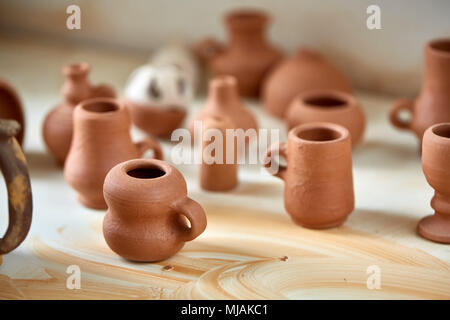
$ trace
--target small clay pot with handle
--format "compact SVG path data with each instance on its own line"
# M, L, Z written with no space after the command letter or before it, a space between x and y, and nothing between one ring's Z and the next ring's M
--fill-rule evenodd
M109 170L117 164L124 161L141 157L148 150L153 150L155 159L163 159L162 150L159 143L152 137L136 143L131 140L130 131L131 121L127 109L115 99L109 98L94 98L81 103L74 109L74 132L70 150L65 163L64 172L65 179L79 194L78 200L84 205L94 209L107 209L103 196L103 185L105 177Z
M108 206L108 211L103 222L103 233L108 246L116 253L126 259L135 261L152 262L167 259L179 251L183 246L185 242L193 240L205 230L207 222L204 210L198 203L188 197L186 183L181 173L175 168L166 162L152 159L135 159L118 164L107 175L104 185L104 196ZM185 217L190 221L190 227L186 225Z
M350 134L347 129L337 124L316 122L300 125L289 131L287 143L279 143L272 146L267 150L265 164L271 174L285 181L284 203L286 209L295 223L308 228L321 229L336 227L342 224L354 208L354 199L351 148ZM282 167L274 159L278 153L287 160L287 167Z

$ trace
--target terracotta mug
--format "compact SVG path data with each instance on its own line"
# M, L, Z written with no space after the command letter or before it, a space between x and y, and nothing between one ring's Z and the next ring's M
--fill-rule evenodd
M279 143L272 146L267 150L265 168L275 168L273 154L277 153L286 158L287 167L279 166L278 170L270 172L277 177L281 178L285 183L284 202L286 210L290 215L294 222L307 228L320 229L335 227L341 225L354 208L354 200L351 147L350 135L347 129L337 124L316 122L300 125L289 131L287 143Z
M422 161L423 171L428 182L435 191L434 196L431 201L431 206L435 211L434 215L428 216L422 219L418 225L418 233L429 240L442 243L450 243L450 123L441 123L433 126L427 129L423 137L422 154Z
M65 179L79 194L78 200L85 206L96 209L107 209L103 196L103 185L104 179L109 170L117 164L124 161L140 157L148 150L153 150L155 159L163 159L162 150L159 144L155 139L151 138L135 143L131 141L130 131L131 121L127 110L124 105L111 98L96 98L83 101L74 109L74 127L73 138L64 168Z
M191 241L197 237L205 230L207 222L204 210L198 203L188 197L186 183L181 173L175 168L166 162L152 159L135 159L118 164L107 175L104 185L104 196L109 208L103 223L103 234L108 245L115 253L129 260L150 262L164 260L178 252L183 246L186 241ZM190 221L190 228L186 223L184 217Z
M10 120L0 119L0 169L4 177L7 189L8 196L9 218L8 226L5 235L0 240L0 255L5 254L13 250L23 242L27 235L31 225L32 215L32 201L31 186L25 157L19 144L15 137L21 130L19 124L14 120Z

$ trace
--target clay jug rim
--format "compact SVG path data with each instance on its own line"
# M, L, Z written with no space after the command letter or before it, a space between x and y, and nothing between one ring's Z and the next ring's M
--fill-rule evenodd
M214 89L222 87L236 87L237 89L237 78L231 75L219 75L214 77L210 80L210 81L209 85L210 89Z
M450 58L450 38L440 38L432 40L426 44L426 50L433 54L440 56L447 57L445 58Z
M103 117L108 117L117 113L125 111L125 106L116 99L112 98L97 97L97 98L86 99L77 105L75 109L76 113L81 113L88 116L98 118L100 114Z
M72 63L67 65L63 67L63 73L65 76L69 76L86 75L90 70L90 65L86 62L78 62L76 63Z
M293 101L294 104L298 103L305 107L316 110L330 111L335 110L345 110L357 104L356 98L352 95L348 93L342 91L336 90L310 90L303 93L298 94Z
M310 123L302 124L295 127L290 130L288 136L295 141L305 144L321 145L328 144L333 144L349 139L350 135L349 131L344 127L340 125L332 123L326 122L312 122Z
M153 159L134 159L122 163L118 165L120 168L121 173L125 176L128 181L136 182L138 181L143 183L146 182L150 183L153 181L160 181L166 179L171 175L173 171L173 167L166 162L161 160Z
M441 141L448 144L450 143L450 122L445 122L447 123L439 123L432 126L427 129L426 135L430 135L433 139Z
M229 12L225 15L224 20L227 25L231 28L245 29L250 28L248 29L255 28L262 28L265 24L269 22L270 18L269 14L265 11L261 9L253 8L239 8L241 9L236 9Z

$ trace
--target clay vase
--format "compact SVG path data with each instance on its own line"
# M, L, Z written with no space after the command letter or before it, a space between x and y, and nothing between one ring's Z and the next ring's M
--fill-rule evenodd
M240 99L237 88L237 82L235 78L231 76L219 76L210 80L207 101L203 108L194 116L190 126L191 132L195 132L195 122L202 122L204 119L216 116L219 117L225 116L230 118L236 129L242 129L246 131L250 129L257 131L258 127L256 120L252 113L245 108ZM247 143L251 140L246 138Z
M25 123L24 118L21 102L17 93L11 85L7 81L0 79L0 119L10 119L19 122L20 128L17 134L16 138L20 145L22 145L24 136Z
M450 39L434 40L427 43L424 50L425 58L425 76L423 82L422 88L418 97L415 101L408 99L400 99L396 101L390 111L390 120L393 125L399 129L412 131L418 138L420 142L426 129L434 124L450 121ZM400 111L405 111L411 114L410 120L404 121L399 117Z
M9 214L8 225L6 232L0 239L0 255L5 254L13 250L23 242L27 235L31 225L32 215L32 200L31 187L26 160L21 148L15 137L20 131L20 125L14 120L10 120L0 119L0 169L3 175L7 189Z
M279 64L270 73L265 79L262 88L262 97L265 110L270 114L279 118L284 118L287 110L293 99L299 94L307 91L316 90L336 90L351 93L351 86L346 76L320 54L314 51L307 49L300 49L294 57L285 60Z
M124 100L130 112L133 124L147 134L163 137L169 137L173 131L181 126L186 114L186 110L192 100L193 94L193 90L192 85L187 74L173 66L159 66L145 65L136 69L131 75L125 90L124 96Z
M450 122L448 123L436 124L426 130L423 137L422 154L422 161L423 171L428 182L435 191L434 196L431 201L431 206L435 211L434 215L427 216L420 221L418 225L418 233L425 238L437 242L450 244Z
M286 119L289 129L305 123L314 122L327 122L339 124L348 129L351 135L352 146L355 146L362 138L365 127L365 116L363 111L357 100L350 94L343 92L332 90L318 90L316 91L307 91L297 96L292 102L286 114Z
M103 196L103 185L105 177L109 170L117 164L124 161L140 157L148 150L153 150L155 158L162 159L162 151L158 142L152 138L135 143L131 141L130 130L131 122L127 109L115 99L109 98L96 98L83 101L74 109L74 135L64 168L64 175L66 180L78 193L78 200L87 207L95 209L107 209Z
M249 10L240 9L232 12L225 16L225 22L229 35L229 45L225 46L211 39L206 39L198 45L197 52L200 58L206 62L212 72L213 76L222 75L232 75L238 80L239 91L242 96L251 97L259 96L261 84L268 71L278 62L282 59L282 52L268 43L265 38L265 30L269 20L268 14L262 11L256 10Z
M86 63L74 63L63 68L63 73L66 78L66 80L62 87L61 92L63 96L63 102L50 111L45 118L43 126L43 138L48 149L55 159L59 166L63 166L67 155L69 151L72 138L73 126L73 111L76 105L82 101L90 98L99 97L115 97L115 93L114 89L107 85L103 85L93 86L89 83L87 78L91 67Z
M287 144L281 143L271 146L266 153L265 166L270 173L280 178L285 182L284 201L285 208L295 223L307 228L320 229L336 227L344 223L347 217L354 210L354 199L350 134L347 129L337 124L316 122L300 125L289 131ZM278 154L286 158L287 166L282 168L276 160Z
M235 188L238 183L237 145L236 140L234 136L227 136L226 129L234 129L234 125L230 118L225 116L215 116L207 118L203 121L201 156L202 161L200 166L199 175L200 187L205 190L212 191L228 191Z
M152 159L135 159L118 164L107 174L104 185L104 197L108 205L108 210L103 222L103 235L109 247L116 253L126 259L135 261L152 262L163 260L169 258L180 250L185 242L193 240L205 230L207 222L204 210L198 203L188 197L186 183L181 173L175 168L166 162ZM190 221L190 228L185 221L185 217Z

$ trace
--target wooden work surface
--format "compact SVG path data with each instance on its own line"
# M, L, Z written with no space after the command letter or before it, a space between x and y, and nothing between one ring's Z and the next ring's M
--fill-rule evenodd
M450 247L421 239L414 230L420 218L432 212L429 203L433 193L423 175L416 141L412 134L396 131L388 124L387 111L393 99L361 92L357 93L369 120L364 142L353 151L356 209L342 227L320 231L308 230L293 224L283 208L283 185L281 181L264 173L254 166L240 168L240 186L231 192L219 194L205 192L199 189L196 177L197 169L195 165L178 166L188 182L189 195L205 207L209 226L200 237L189 243L174 257L159 263L134 263L123 260L110 251L103 238L101 228L104 212L86 209L77 202L75 192L65 183L61 170L56 167L45 151L41 136L41 127L44 116L60 100L59 89L63 80L59 70L65 63L84 60L92 64L91 82L107 81L121 89L132 69L145 61L147 56L68 45L58 45L35 40L0 36L0 77L8 79L22 97L27 117L25 152L28 160L32 181L34 208L32 229L25 242L16 250L0 258L0 298L25 299L117 299L171 299L176 298L199 299L304 299L327 298L337 299L450 298ZM257 116L261 127L281 128L281 140L285 142L286 132L282 123L263 114L257 102L245 102ZM66 289L67 268L77 264L81 270L81 290ZM369 290L366 285L368 266L377 265L381 272L381 289ZM2 186L0 230L5 231L7 223L6 189ZM204 98L198 98L192 107L191 114L201 106ZM169 157L171 144L164 142L164 150Z

